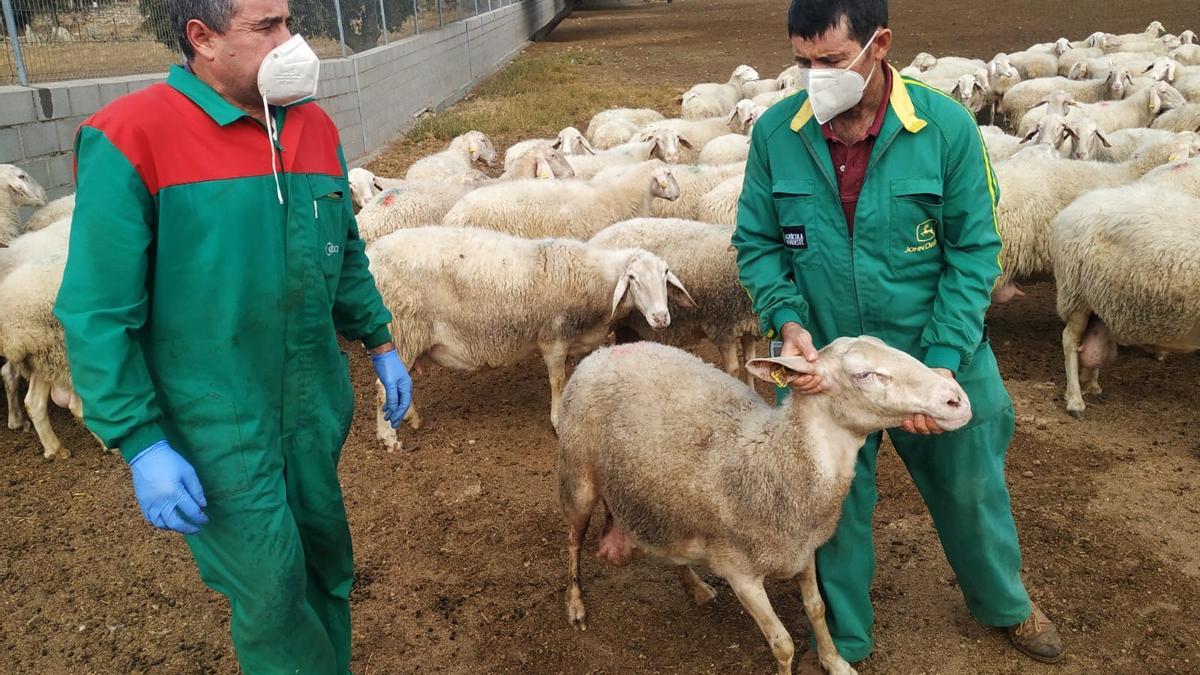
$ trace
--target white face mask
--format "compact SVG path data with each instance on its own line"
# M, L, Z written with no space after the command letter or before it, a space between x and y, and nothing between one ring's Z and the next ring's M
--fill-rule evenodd
M801 68L801 76L806 85L813 114L819 124L824 124L843 112L852 108L861 101L865 89L877 66L873 65L871 71L866 80L858 73L851 69L863 56L877 35L877 30L864 47L845 69L823 68L819 69Z
M262 99L272 158L272 168L275 179L279 204L284 203L278 178L274 143L278 140L278 130L270 113L269 105L287 106L316 96L319 80L320 60L301 35L293 35L290 39L269 52L259 67L257 82Z

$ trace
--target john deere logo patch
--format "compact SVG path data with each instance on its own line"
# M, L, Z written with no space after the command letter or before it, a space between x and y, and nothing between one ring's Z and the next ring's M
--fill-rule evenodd
M915 253L929 250L937 246L936 221L931 218L920 223L916 226L915 233L916 246L907 246L904 253Z

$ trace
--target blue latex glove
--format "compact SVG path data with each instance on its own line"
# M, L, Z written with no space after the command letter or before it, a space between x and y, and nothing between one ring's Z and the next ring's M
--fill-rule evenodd
M207 504L198 478L192 466L170 446L166 439L155 443L136 455L130 463L133 484L137 501L147 521L159 528L171 530L184 534L195 534L209 520L202 510Z
M382 409L385 417L393 428L398 428L404 417L410 405L412 398L412 381L410 375L398 356L397 351L393 349L381 354L372 355L372 363L379 379L385 389L385 404Z

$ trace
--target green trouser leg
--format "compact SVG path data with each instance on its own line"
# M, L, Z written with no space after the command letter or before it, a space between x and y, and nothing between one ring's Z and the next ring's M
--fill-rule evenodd
M1012 406L989 347L979 349L970 367L958 377L972 403L976 418L966 428L930 438L892 429L888 432L932 515L937 532L972 615L985 624L1001 627L1021 622L1030 614L1029 598L1020 579L1020 551L1004 476L1004 459L1014 428ZM816 552L818 582L827 607L826 620L839 653L850 662L865 659L871 652L873 615L869 593L874 572L872 517L876 500L875 469L881 434L872 434L860 452L853 481L835 535Z
M351 541L336 470L338 448L315 448L285 441L283 451L256 453L246 450L246 490L209 496L206 511L211 521L197 535L186 538L204 583L227 597L231 605L231 632L239 664L247 675L285 673L347 674L350 660L349 596L353 575ZM201 456L192 458L205 486L239 482L214 473Z

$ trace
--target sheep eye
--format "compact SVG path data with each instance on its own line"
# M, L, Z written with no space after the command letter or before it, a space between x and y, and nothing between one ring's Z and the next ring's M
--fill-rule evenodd
M871 371L866 371L862 372L854 373L852 376L855 381L862 382L868 381L872 379L875 375L875 373Z

